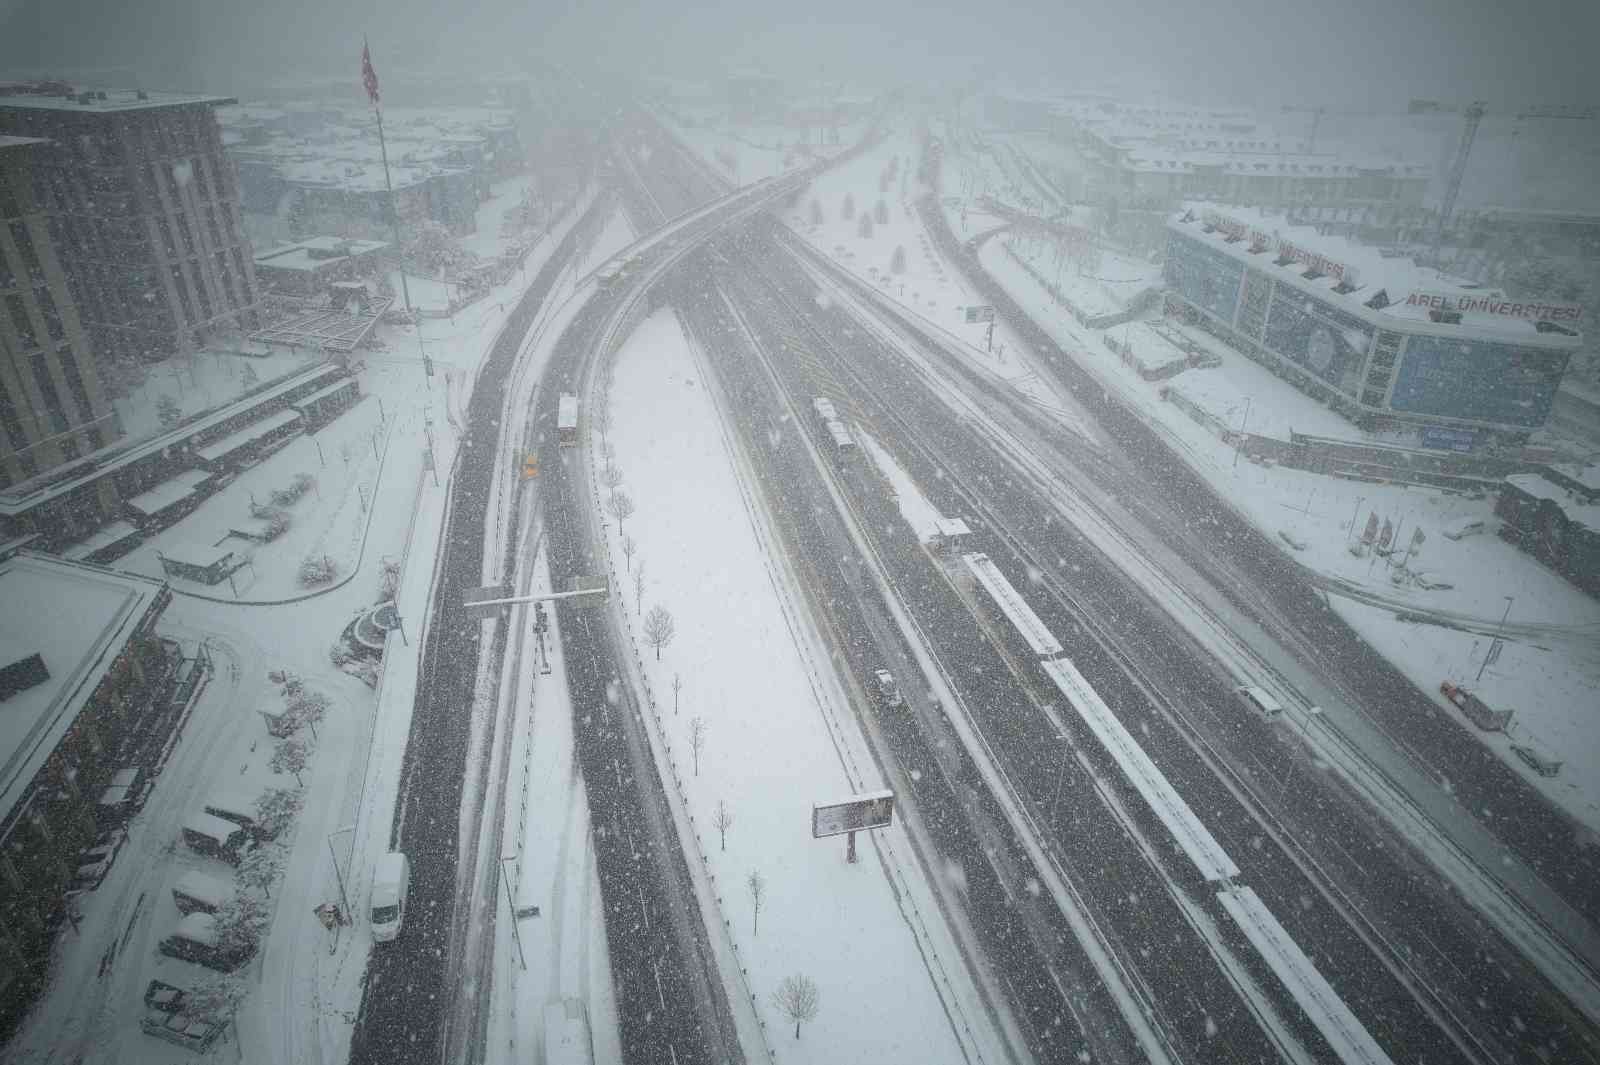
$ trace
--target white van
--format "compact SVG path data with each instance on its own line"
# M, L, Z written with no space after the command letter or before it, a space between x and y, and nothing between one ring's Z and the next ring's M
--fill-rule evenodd
M1269 693L1257 686L1242 686L1234 690L1238 698L1245 707L1266 718L1271 719L1284 712L1284 707Z
M201 872L192 870L185 873L172 888L172 896L179 911L186 916L196 912L215 914L233 897L235 891L233 882Z
M402 852L389 852L379 859L375 866L371 899L370 918L374 940L381 942L391 941L397 938L403 921L409 884L409 862Z

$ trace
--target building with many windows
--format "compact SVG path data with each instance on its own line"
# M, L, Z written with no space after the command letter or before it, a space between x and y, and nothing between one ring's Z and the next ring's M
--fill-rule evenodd
M214 107L235 102L231 98L160 92L59 92L60 86L7 86L0 95L0 132L52 141L36 160L34 190L46 215L96 357L158 358L203 346L218 332L255 328L259 301L251 248L240 224L238 182L223 149Z
M1390 223L1420 211L1431 174L1426 165L1319 145L1309 137L1284 132L1245 109L1130 105L1098 96L1066 100L1056 106L1055 134L1076 147L1084 161L1087 196L1095 202L1114 198L1124 207L1170 210L1186 199L1323 212L1357 212L1366 224Z
M0 135L0 304L0 435L0 490L103 447L119 435L116 416L102 390L82 323L45 213L35 194L36 166L40 153L50 150L49 141Z
M1168 220L1165 274L1169 312L1177 312L1367 428L1415 432L1425 445L1468 451L1496 439L1517 441L1545 424L1571 356L1581 343L1582 306L1542 300L1510 299L1497 290L1469 284L1414 263L1253 210L1195 204Z

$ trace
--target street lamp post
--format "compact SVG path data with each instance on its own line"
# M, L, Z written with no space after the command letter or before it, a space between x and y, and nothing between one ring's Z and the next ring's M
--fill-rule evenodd
M1490 648L1486 651L1475 679L1474 684L1481 682L1482 675L1494 654L1495 648L1503 640L1503 631L1512 605L1515 599L1514 595L1502 596L1508 602L1496 631L1496 635L1491 643Z
M521 969L526 972L527 967L521 939L515 903L510 883L505 871L505 862L516 860L514 856L503 856L500 863L501 867L501 881L505 888L505 892L508 904L508 910L512 928L513 936L517 944Z
M351 825L335 830L328 835L327 840L339 890L345 916L345 923L353 923L353 912L349 902L342 870L340 868L333 842L335 837L347 832L354 832L355 826Z
M1233 468L1236 468L1244 437L1251 401L1251 397L1247 396L1245 410L1241 419L1241 424L1238 439L1236 443L1235 457L1233 461Z

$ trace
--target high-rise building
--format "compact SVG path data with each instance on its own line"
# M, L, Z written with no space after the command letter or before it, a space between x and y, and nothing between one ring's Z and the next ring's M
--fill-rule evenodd
M46 213L97 359L132 357L153 359L204 346L219 332L255 328L259 301L251 248L240 224L237 177L224 153L214 107L237 102L227 97L141 91L53 93L13 88L0 98L0 133L47 139L53 143L36 161L35 191Z
M38 164L51 145L42 139L0 135L0 304L0 435L0 488L22 481L105 445L120 435L116 416L102 389L75 301L43 207L35 193Z

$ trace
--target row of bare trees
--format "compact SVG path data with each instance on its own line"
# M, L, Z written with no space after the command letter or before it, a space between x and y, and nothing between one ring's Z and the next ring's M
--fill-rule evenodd
M607 491L606 508L618 524L618 542L634 587L636 613L643 616L642 634L646 644L654 650L658 663L663 649L671 644L677 631L674 616L665 606L656 603L647 613L643 611L645 565L637 542L626 530L626 522L637 512L634 501L623 488L625 479L608 436L613 421L607 400L597 405L594 426L602 433L600 481ZM784 1017L795 1024L795 1037L799 1039L801 1025L817 1016L820 999L816 984L802 973L786 977L772 994L772 1004ZM696 778L710 732L709 722L697 714L688 720L688 737ZM759 916L767 898L766 880L760 872L752 869L744 882L752 903L752 934L759 934ZM721 849L726 851L727 836L735 821L734 811L725 800L719 800L711 821L718 832ZM672 683L674 717L679 711L683 682L680 674L674 673ZM601 395L609 396L609 380L602 382ZM886 206L880 202L880 213L886 222ZM871 217L863 213L862 221L870 226Z

